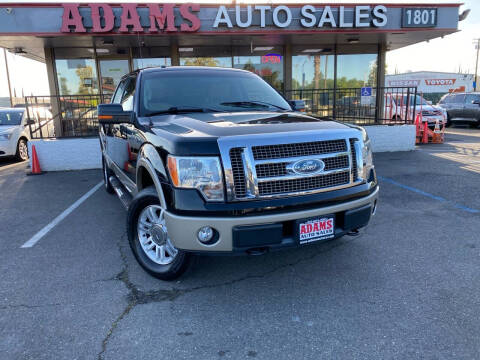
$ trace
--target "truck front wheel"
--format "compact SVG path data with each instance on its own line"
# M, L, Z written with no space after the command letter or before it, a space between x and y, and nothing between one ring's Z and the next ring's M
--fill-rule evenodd
M190 262L190 258L189 254L174 247L169 236L164 217L165 211L160 205L158 196L154 187L149 187L139 192L132 202L129 207L127 219L127 229L130 246L139 264L149 273L153 276L163 280L173 280L183 274L187 268Z

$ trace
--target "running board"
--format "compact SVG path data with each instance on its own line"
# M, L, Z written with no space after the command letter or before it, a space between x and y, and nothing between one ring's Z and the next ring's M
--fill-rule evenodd
M115 176L111 176L109 179L110 183L114 189L118 197L122 203L125 208L127 210L132 200L132 197Z

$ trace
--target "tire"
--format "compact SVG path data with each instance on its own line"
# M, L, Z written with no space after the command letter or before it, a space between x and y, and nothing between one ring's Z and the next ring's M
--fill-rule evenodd
M25 139L20 139L17 144L17 148L16 152L15 157L18 161L25 161L29 159L28 151L28 147L27 142Z
M174 280L183 274L187 270L192 256L188 253L180 250L173 247L168 236L168 232L163 219L162 224L162 211L165 211L160 206L158 195L154 187L148 187L140 192L133 200L128 209L127 222L127 232L130 246L136 259L143 269L154 277L164 280ZM158 216L157 222L149 221L148 217L152 210L155 212L155 217ZM152 246L153 248L147 249Z
M447 120L446 125L447 129L449 127L451 127L452 123L450 116L447 115Z
M103 156L102 157L102 171L104 183L104 186L107 193L112 194L116 191L114 189L110 182L109 178L113 175L113 173L110 168L108 168L105 160Z

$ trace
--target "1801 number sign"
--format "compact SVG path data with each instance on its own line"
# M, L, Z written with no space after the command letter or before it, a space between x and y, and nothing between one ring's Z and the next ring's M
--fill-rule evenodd
M437 22L437 8L403 8L402 17L402 27L432 27L436 26Z

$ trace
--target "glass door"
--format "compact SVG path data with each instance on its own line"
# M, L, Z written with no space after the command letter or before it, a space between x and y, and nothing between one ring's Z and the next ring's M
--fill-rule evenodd
M99 64L101 80L101 87L103 95L112 95L114 91L119 83L121 78L126 74L130 72L128 59L100 59Z

